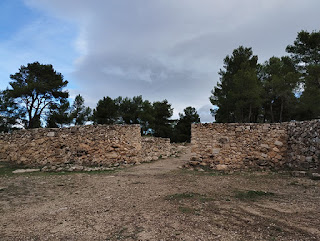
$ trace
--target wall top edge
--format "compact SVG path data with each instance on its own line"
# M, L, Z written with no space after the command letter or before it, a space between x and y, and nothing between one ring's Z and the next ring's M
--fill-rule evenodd
M313 119L315 120L301 121L293 121L289 122L273 123L214 123L216 122L210 123L193 123L192 126L204 126L221 125L226 125L235 126L244 125L248 126L263 125L293 125L303 123L308 123L319 122L320 124L320 119Z
M123 128L137 127L140 128L140 125L138 124L118 124L108 125L100 124L97 124L93 125L81 125L68 127L58 128L43 128L25 129L21 129L15 130L10 133L0 133L0 135L8 135L16 133L24 133L29 132L29 133L48 132L54 132L65 131L87 130L100 128L103 129Z

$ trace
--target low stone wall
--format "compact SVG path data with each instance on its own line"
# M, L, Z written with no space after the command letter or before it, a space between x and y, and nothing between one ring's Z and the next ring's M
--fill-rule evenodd
M0 134L0 160L20 164L24 164L28 166L48 166L52 165L74 163L74 164L92 166L98 165L107 166L117 165L120 163L134 163L140 161L141 149L141 137L139 125L93 125L88 126L77 126L68 128L54 129L36 129L15 131L11 134Z
M148 137L142 137L142 143L141 141L142 146L141 151L142 151L141 156L141 161L151 161L156 160L160 158L166 158L173 154L173 149L169 138Z
M312 120L314 121L294 122L288 124L288 164L290 168L304 170L314 170L320 173L320 120Z
M233 169L256 168L272 168L277 169L282 166L283 166L286 161L287 141L287 133L285 125L277 124L239 124L232 123L224 124L213 123L209 124L192 124L192 138L191 142L192 146L192 152L197 154L197 159L204 165L209 165L215 169Z
M264 124L253 123L247 124L232 123L222 124L215 123L207 124L192 124L192 151L194 152L193 165L209 165L211 168L220 170L253 168L256 169L284 169L312 171L320 172L320 120L284 123Z
M10 134L0 134L0 161L4 161L29 166L45 167L44 170L83 170L84 166L102 166L104 167L117 166L121 164L131 164L156 160L160 158L166 158L176 153L176 147L170 143L170 138L145 137L141 137L139 125L90 125L86 126L77 126L66 128L17 130Z

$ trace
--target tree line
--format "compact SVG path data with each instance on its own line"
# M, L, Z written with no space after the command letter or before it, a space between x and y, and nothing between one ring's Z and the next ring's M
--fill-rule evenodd
M286 46L286 52L290 55L281 57L272 57L267 61L262 64L258 64L258 57L253 54L252 48L249 48L241 46L233 51L232 55L228 55L224 60L224 67L219 71L220 80L216 87L212 90L212 94L210 100L214 106L211 110L217 122L279 122L295 120L307 120L320 118L320 32L314 31L310 33L306 31L301 31L292 45Z
M286 49L288 56L278 57L272 57L262 64L258 64L258 57L253 54L252 48L241 46L234 50L232 54L225 57L223 69L219 72L220 80L212 92L210 100L213 105L211 111L215 118L216 122L279 122L295 120L308 120L320 117L320 32L314 32L301 31L292 45L288 45ZM160 137L170 137L172 141L177 142L190 141L191 132L190 125L201 121L194 107L190 106L184 109L177 120L172 119L173 109L167 100L151 102L139 96L131 98L121 96L114 99L107 96L99 100L96 107L92 110L84 105L84 98L78 94L71 105L68 99L70 94L64 89L68 83L64 78L62 74L55 71L52 65L46 65L35 62L20 67L17 73L10 75L11 82L6 90L0 91L0 132L7 132L17 128L36 128L43 127L58 128L71 125L98 124L140 124L142 133Z
M80 95L76 96L72 104L68 101L69 93L63 89L67 86L68 82L64 80L63 76L55 71L52 65L43 65L38 62L34 62L20 68L18 72L10 76L11 80L10 87L5 90L0 92L0 132L7 132L19 128L38 128L42 127L55 128L59 128L72 125L97 124L140 124L142 134L170 138L174 142L183 142L190 141L191 132L190 129L191 123L200 122L199 116L193 107L184 108L184 112L179 114L179 120L172 120L173 109L167 100L151 102L147 100L143 100L142 96L136 96L132 98L118 96L115 100L107 96L99 100L96 106L93 110L84 104L84 98Z

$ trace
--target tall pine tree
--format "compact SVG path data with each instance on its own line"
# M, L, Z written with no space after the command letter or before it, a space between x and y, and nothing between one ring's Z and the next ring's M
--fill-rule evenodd
M228 55L224 60L224 69L219 71L220 81L216 87L212 91L212 95L210 98L211 103L219 108L211 110L217 122L256 122L258 118L259 113L262 102L261 96L262 88L261 83L257 76L257 71L258 67L257 62L258 58L255 54L254 56L251 48L246 48L242 46L234 50L231 56Z
M302 94L299 99L297 119L304 120L309 119L320 118L320 31L314 31L310 33L306 31L299 32L295 41L293 45L287 45L286 51L291 54L292 59L295 61L297 67L300 71L303 76L303 90Z

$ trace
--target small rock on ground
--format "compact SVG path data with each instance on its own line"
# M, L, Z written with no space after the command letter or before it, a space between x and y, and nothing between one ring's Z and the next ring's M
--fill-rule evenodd
M12 171L12 173L17 174L23 173L38 172L41 170L39 169L19 169Z

